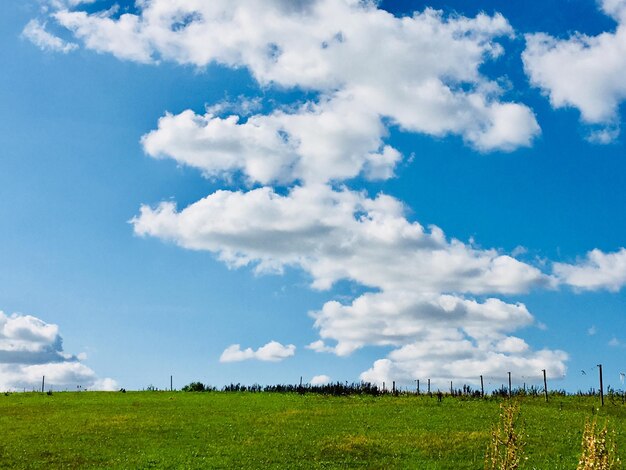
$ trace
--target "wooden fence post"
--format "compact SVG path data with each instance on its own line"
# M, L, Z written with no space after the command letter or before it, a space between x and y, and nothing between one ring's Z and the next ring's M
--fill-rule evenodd
M481 392L481 397L484 398L484 390L483 375L480 375Z
M41 392L44 393L45 381L45 374L42 378L42 385Z
M602 364L598 364L599 371L600 389L601 405L604 406L604 402L603 385L603 379Z
M544 369L541 371L543 372L544 388L545 401L548 402L548 390L547 385L546 370Z

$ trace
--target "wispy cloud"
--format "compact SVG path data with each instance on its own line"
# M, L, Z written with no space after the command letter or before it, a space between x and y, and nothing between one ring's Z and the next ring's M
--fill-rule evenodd
M624 343L617 338L615 337L613 337L608 343L609 346L614 347L623 347L624 345Z
M62 39L46 31L45 25L36 20L32 19L23 29L22 36L30 41L44 51L52 51L56 52L67 53L77 49L78 45L74 43L65 41Z

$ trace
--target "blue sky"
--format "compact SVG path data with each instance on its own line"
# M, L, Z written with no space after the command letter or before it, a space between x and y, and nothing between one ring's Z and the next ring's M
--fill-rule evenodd
M626 92L618 81L626 60L610 54L625 45L618 24L626 24L625 1L555 0L521 8L516 2L390 2L364 6L341 0L303 2L298 13L276 0L271 9L249 3L255 21L245 31L232 11L237 2L221 2L193 17L193 2L181 2L164 30L151 23L150 8L163 7L159 0L141 11L128 4L105 15L112 2L35 1L0 5L3 71L0 75L1 196L0 269L0 388L25 388L44 372L62 389L79 384L93 388L167 386L172 373L178 386L197 379L210 384L294 382L324 375L333 380L396 380L405 384L416 378L471 383L480 372L498 386L510 369L519 382L536 383L543 367L549 370L555 387L577 390L595 386L595 364L604 363L606 383L621 388L619 372L625 372L626 323L624 313L626 207L624 137L619 132ZM142 23L127 36L116 30L124 13ZM309 47L328 29L343 30L317 49ZM190 19L195 32L184 37L175 16ZM363 51L367 30L381 47ZM419 29L428 23L439 33L435 41ZM403 14L413 28L407 33L398 23ZM424 12L427 7L444 10L441 16ZM229 115L240 115L237 124L225 121Z

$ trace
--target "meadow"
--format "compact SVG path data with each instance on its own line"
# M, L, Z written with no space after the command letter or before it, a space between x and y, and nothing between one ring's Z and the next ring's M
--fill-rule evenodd
M56 392L51 395L39 393L0 394L0 468L371 468L452 469L482 469L493 425L497 423L503 398L444 397L442 401L426 395L347 396L343 397L289 393L213 392L209 393L146 391L142 392ZM586 419L596 416L602 424L607 417L622 456L626 455L626 406L620 397L609 397L602 408L597 397L553 396L547 404L541 396L520 398L520 417L523 423L524 453L523 469L575 469L579 459L582 434Z

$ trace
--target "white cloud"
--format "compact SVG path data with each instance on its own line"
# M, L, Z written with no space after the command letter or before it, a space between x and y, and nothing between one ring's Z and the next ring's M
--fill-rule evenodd
M626 16L626 0L600 0L599 3L603 11L608 15L612 17L617 21L622 21Z
M284 196L269 188L261 188L249 191L219 191L179 211L171 201L154 208L143 207L140 215L132 221L136 233L170 240L186 248L212 251L233 268L252 264L258 272L279 272L286 266L299 267L311 275L313 287L329 289L335 282L346 279L381 291L364 294L347 306L338 302L327 302L320 311L312 313L321 338L307 347L315 351L347 355L365 346L391 346L402 349L417 342L427 347L440 347L440 338L447 338L446 348L469 342L473 346L467 350L476 359L493 353L504 364L536 365L539 358L554 361L550 368L563 371L565 355L560 352L535 353L520 339L507 333L534 324L534 319L523 304L508 304L494 297L480 302L460 294L519 293L535 287L551 287L556 281L538 269L495 250L479 249L456 240L448 240L438 227L424 229L419 223L407 221L402 204L392 197L380 195L373 199L363 193L321 186L294 187ZM225 351L222 360L241 360L255 357L254 351L234 345Z
M91 389L112 390L118 388L116 382L110 378L99 379L93 370L81 363L79 357L64 352L58 326L53 324L49 324L35 317L29 315L13 314L9 316L0 311L0 390L24 389L31 390L40 388L43 376L48 387L59 389L69 388L73 390L79 385L84 388Z
M320 92L320 101L309 103L298 111L281 115L280 121L297 127L292 142L309 127L299 125L318 120L317 129L323 131L325 122L339 133L346 131L375 145L357 159L378 150L388 121L407 131L440 136L454 133L481 151L500 150L508 151L531 144L539 129L532 111L522 104L500 101L502 91L496 81L487 78L479 72L484 61L497 59L504 51L496 39L514 34L511 27L503 16L481 14L474 18L455 16L445 17L441 12L430 9L400 18L376 7L374 3L349 0L318 0L295 4L278 0L230 1L187 1L155 0L139 3L139 14L124 13L118 18L108 15L61 8L51 16L58 24L68 29L90 49L110 53L122 59L147 63L165 60L202 67L214 62L231 67L247 67L260 84L302 88ZM166 148L153 150L185 161L188 149L181 138L171 140ZM262 133L271 134L275 131L276 116L257 116L254 126L269 127ZM211 154L214 142L210 139L202 145L195 141L195 153ZM355 111L348 115L337 111L346 101ZM343 155L343 165L360 166L348 155ZM316 151L304 142L295 149L308 153ZM259 143L254 132L252 141L241 145L250 148ZM198 116L197 124L212 118ZM309 107L318 107L313 113L305 110ZM347 119L351 121L337 123L334 119ZM323 138L314 143L320 147ZM308 158L296 152L298 158Z
M76 49L78 45L74 43L64 41L64 40L46 31L45 25L36 20L32 20L27 23L22 32L22 36L30 41L44 51L52 51L64 53L70 52Z
M481 375L504 378L509 370L527 377L540 377L542 368L550 371L551 377L562 377L566 369L567 354L561 351L533 351L525 341L508 333L532 324L534 319L523 304L508 304L498 299L491 298L482 303L450 295L419 295L409 292L366 293L353 301L350 306L328 301L321 311L312 313L323 340L308 346L316 351L347 355L359 348L369 345L394 346L387 358L375 362L372 368L361 375L362 380L378 383L395 381L408 384L419 378L430 378L435 381L461 380L472 384ZM325 343L329 340L337 343L331 347Z
M119 389L119 385L116 380L109 378L105 378L103 379L99 379L94 382L90 389L96 391L115 391Z
M240 171L252 182L271 183L290 183L297 179L312 182L325 182L332 179L341 180L363 174L371 179L384 179L392 176L394 167L401 157L398 151L384 145L381 139L384 129L378 117L369 113L361 113L357 103L332 100L317 104L308 103L295 113L276 111L270 115L253 115L243 122L235 115L220 117L212 114L198 115L189 110L176 115L167 114L159 120L158 128L141 138L146 153L157 158L170 157L183 164L198 168L208 177L229 177Z
M608 343L609 346L614 347L620 347L622 346L622 342L615 337L613 337Z
M261 97L250 98L240 94L235 100L225 99L222 101L206 107L207 114L214 115L220 115L226 113L230 113L242 116L249 116L254 114L260 110L263 105Z
M61 6L50 17L90 49L110 53L122 59L146 63L165 61L202 67L215 62L231 68L247 68L260 86L307 91L307 99L278 106L263 114L257 102L244 102L241 108L225 102L207 108L203 115L190 110L162 116L156 128L142 137L143 150L154 158L168 158L200 170L206 177L231 181L242 175L252 191L220 190L180 210L172 201L153 207L144 205L132 222L136 234L169 240L185 248L211 251L231 267L252 266L258 272L280 272L291 265L310 274L313 288L328 289L339 280L348 280L377 291L357 298L349 306L330 301L313 315L321 338L308 348L343 355L369 345L395 347L383 364L408 378L415 365L414 355L429 356L426 350L443 348L440 360L451 360L443 375L457 373L463 362L497 358L497 373L510 364L564 371L565 353L533 350L511 332L535 322L525 306L490 298L479 301L470 296L523 293L534 287L555 287L557 279L496 249L486 249L446 237L439 227L426 227L407 219L402 202L381 193L374 198L339 185L354 178L391 179L402 154L386 142L390 128L440 137L454 134L479 151L510 151L530 144L540 131L533 112L523 104L506 101L498 81L482 74L484 64L504 54L499 39L513 35L513 29L502 15L447 16L431 9L398 18L371 3L354 0L312 0L304 3L281 0L154 0L137 4L138 14L88 13ZM272 342L256 350L235 344L223 351L220 361L279 360L294 354L295 346Z
M313 377L312 377L310 381L310 384L315 386L316 385L324 385L330 383L331 379L328 375L317 375Z
M319 353L321 352L325 352L332 353L336 352L336 348L326 345L324 341L320 339L313 342L306 346L306 348L314 351Z
M311 313L315 320L315 327L319 329L321 338L336 341L334 352L339 355L346 355L366 345L393 346L401 346L420 341L425 344L431 341L437 342L441 337L470 337L475 341L489 341L502 352L523 352L526 348L520 348L517 339L508 338L502 334L533 324L533 318L523 304L508 304L498 299L491 298L482 303L450 295L417 294L413 292L386 291L381 293L367 293L354 300L351 305L344 305L335 301L327 302L321 311ZM319 351L329 348L326 344L314 343L310 348Z
M416 222L409 222L404 215L404 207L398 200L382 194L372 199L361 193L345 189L337 191L325 186L294 187L286 196L265 187L246 192L234 191L219 191L179 211L172 202L164 202L154 209L143 205L140 215L132 220L136 234L171 240L186 248L212 251L232 267L255 265L258 272L279 272L286 266L300 267L312 275L314 288L327 289L337 280L348 279L364 285L381 289L423 292L508 293L524 292L533 287L550 285L553 280L534 267L494 250L476 249L457 240L448 240L439 228L431 226L429 232Z
M255 351L251 348L246 348L244 351L239 344L234 344L226 348L220 357L220 362L238 362L246 360L254 359L262 361L278 362L290 357L294 356L296 348L293 344L284 346L280 343L275 341L271 341Z
M450 380L455 380L459 386L463 383L470 384L478 384L480 375L491 379L501 380L507 377L507 372L512 372L515 377L525 377L525 380L539 380L542 376L542 369L546 369L547 377L552 378L562 378L566 371L565 362L569 356L562 351L542 350L521 355L505 354L481 345L475 345L470 341L452 337L424 345L420 343L411 344L391 352L388 358L377 360L370 369L361 374L362 380L374 383L391 382L413 383L417 379L431 379L433 387L448 388Z
M553 263L553 272L559 278L560 282L582 290L599 290L604 289L615 292L621 289L626 283L626 249L622 248L614 253L605 253L598 249L595 249L587 253L586 258L575 264L559 263Z
M98 14L90 15L85 12L70 12L66 10L62 10L53 16L59 24L71 30L77 39L83 40L86 47L101 52L114 52L117 57L143 63L149 63L153 61L150 57L151 49L149 43L140 35L141 25L139 18L131 14L122 14L117 20Z
M528 249L526 247L518 245L511 251L511 256L515 257L520 256L522 256L528 253Z
M40 0L40 2L44 3L44 9L46 6L46 4L56 10L75 7L86 4L90 4L95 3L96 0Z
M593 37L578 33L565 40L558 39L543 33L530 34L526 36L527 45L523 55L525 69L533 85L539 87L549 96L552 106L556 108L575 107L580 111L583 122L589 124L602 125L604 129L592 131L589 137L592 141L599 143L607 143L615 139L619 133L618 108L620 104L626 97L626 83L621 79L626 73L626 3L622 0L602 0L600 4L604 12L612 16L618 23L615 32L605 32Z
M589 336L593 336L597 334L597 327L594 325L592 325L589 329L588 327L587 333Z

